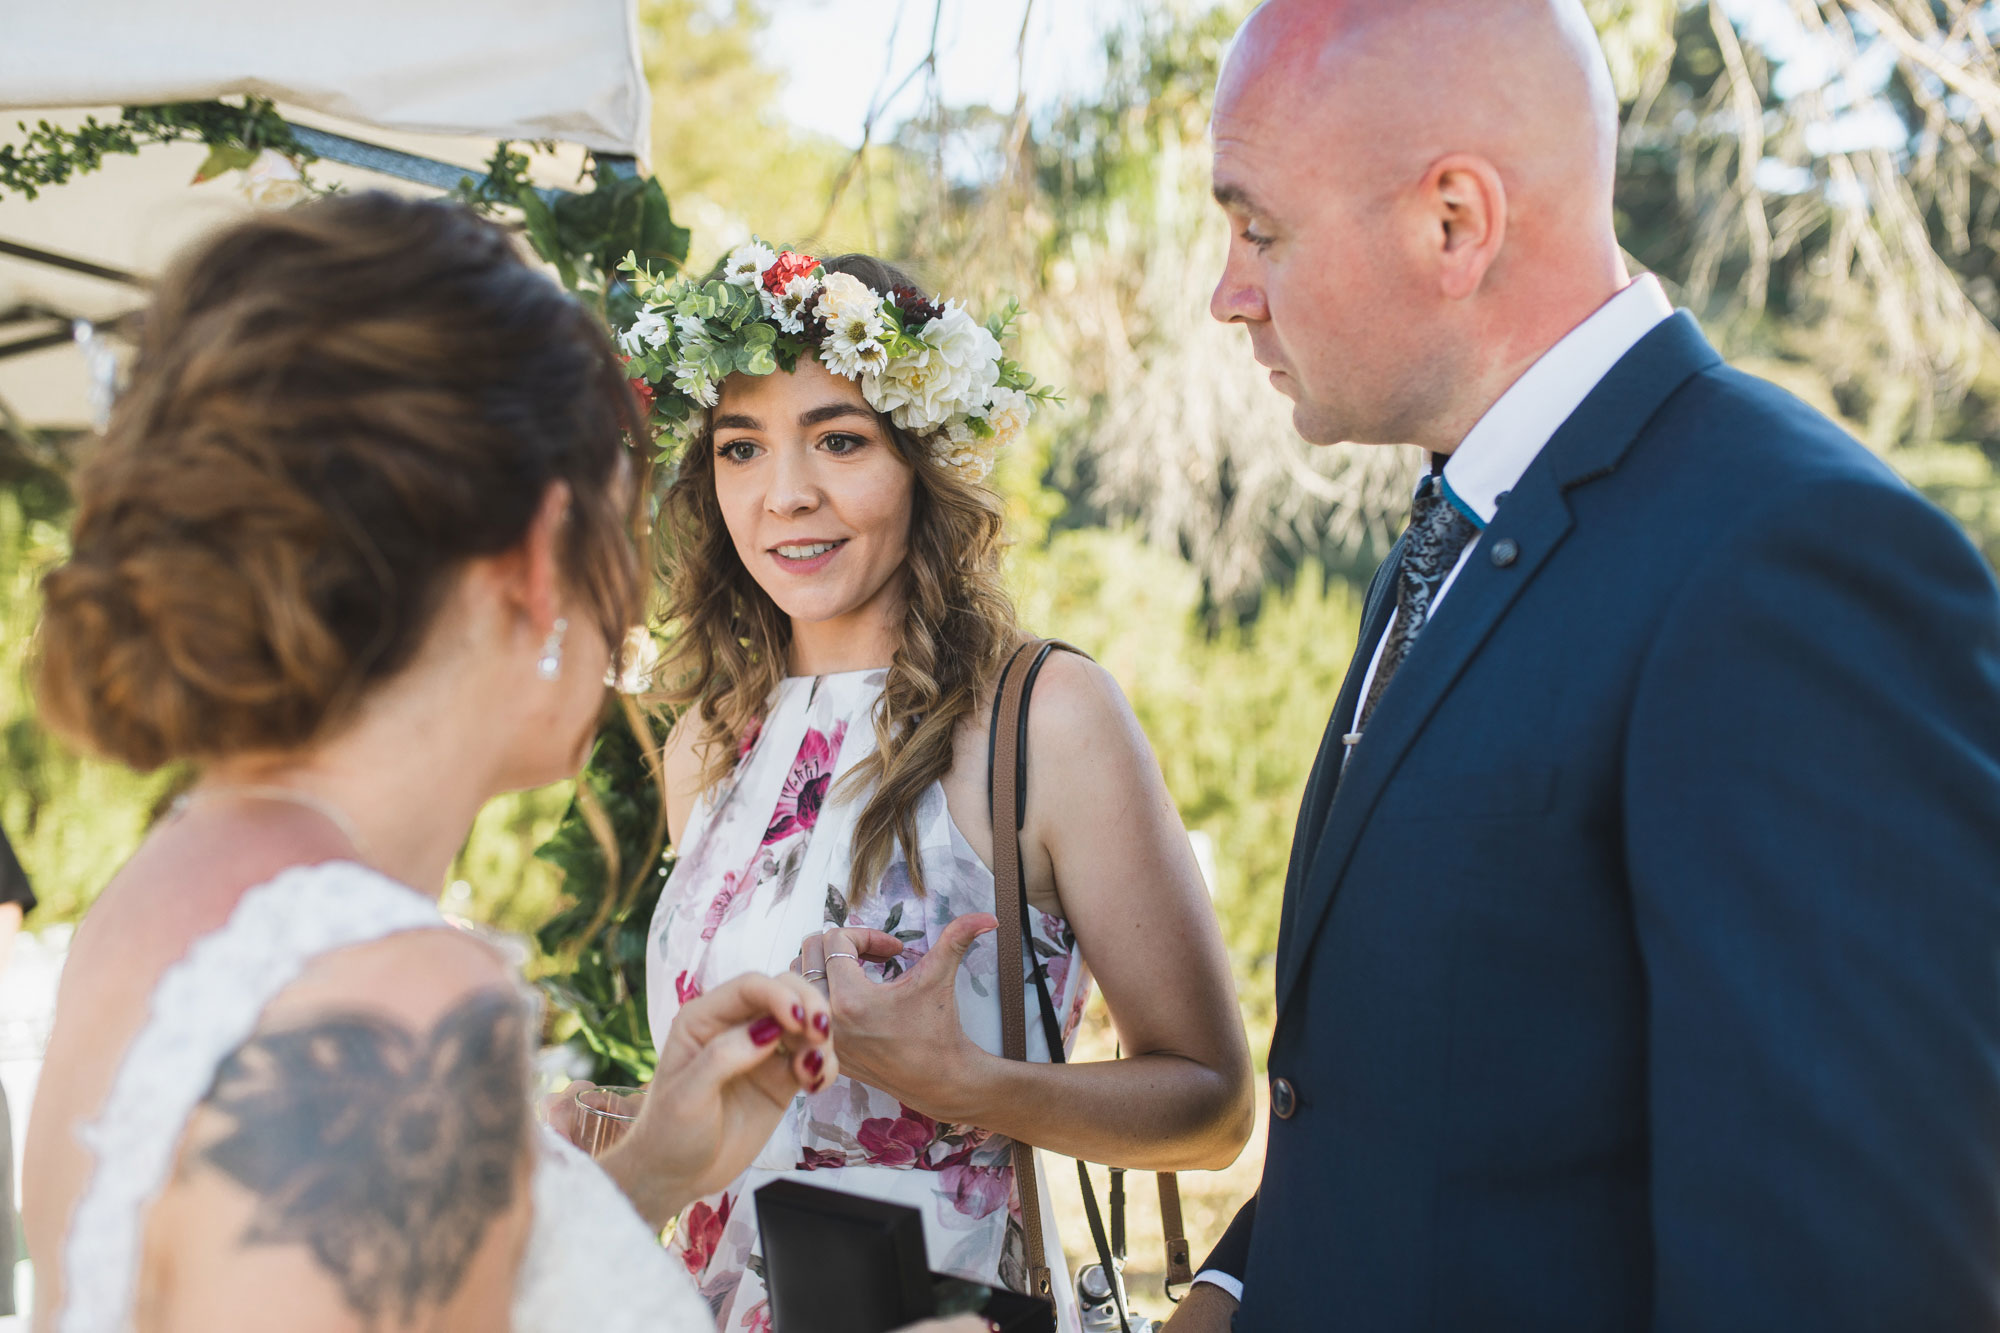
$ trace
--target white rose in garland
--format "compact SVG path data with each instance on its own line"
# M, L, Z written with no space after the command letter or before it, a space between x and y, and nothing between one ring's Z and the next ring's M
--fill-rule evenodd
M917 353L895 359L881 374L876 409L889 412L897 426L920 434L939 428L955 416L977 412L997 383L1002 349L992 334L952 301L916 335L923 348Z
M1023 437L1034 403L1025 392L1014 389L1001 388L993 391L991 402L983 414L986 424L993 433L990 442L994 451L1008 448Z

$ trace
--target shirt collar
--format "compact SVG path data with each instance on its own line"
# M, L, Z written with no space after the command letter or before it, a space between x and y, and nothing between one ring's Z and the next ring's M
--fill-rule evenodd
M1444 465L1443 482L1445 497L1482 527L1492 521L1501 496L1511 489L1551 438L1603 378L1645 335L1674 312L1658 280L1648 273L1629 284L1539 358L1487 411Z

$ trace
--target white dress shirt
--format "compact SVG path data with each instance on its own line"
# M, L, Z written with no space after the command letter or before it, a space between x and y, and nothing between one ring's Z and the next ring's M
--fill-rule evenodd
M1442 479L1446 498L1483 530L1494 519L1501 497L1513 487L1557 431L1612 368L1647 334L1674 312L1658 280L1649 273L1629 284L1539 358L1489 409L1445 462ZM1475 536L1430 601L1429 615L1433 620L1481 538ZM1194 1280L1214 1284L1241 1302L1243 1287L1238 1277L1209 1268ZM1387 638L1386 630L1377 642L1357 699L1366 700Z

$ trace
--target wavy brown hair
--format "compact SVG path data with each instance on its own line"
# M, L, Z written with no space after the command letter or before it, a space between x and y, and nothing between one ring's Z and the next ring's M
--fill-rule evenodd
M903 581L903 620L884 691L872 719L877 749L843 781L847 793L870 792L857 824L849 894L856 901L887 867L895 844L901 843L917 893L926 891L917 850L916 808L924 793L951 769L955 731L988 697L1021 633L999 569L1004 539L1004 505L996 490L933 461L927 445L882 415L879 420L914 474L913 509ZM725 780L738 761L740 744L759 721L790 665L791 623L740 562L716 499L713 430L704 430L687 449L663 507L660 537L666 564L667 620L674 637L660 672L666 703L687 707L698 721L696 744L705 789ZM826 271L850 274L877 292L923 292L904 272L868 255L848 255L821 261Z
M348 715L370 687L408 665L432 627L450 581L466 562L519 544L550 485L564 482L573 498L560 549L564 574L615 651L639 613L641 563L632 546L632 449L643 427L606 331L586 308L529 265L506 232L455 205L365 192L241 221L197 244L164 277L148 312L131 384L79 480L71 557L46 577L36 673L43 716L65 733L136 768L308 745Z

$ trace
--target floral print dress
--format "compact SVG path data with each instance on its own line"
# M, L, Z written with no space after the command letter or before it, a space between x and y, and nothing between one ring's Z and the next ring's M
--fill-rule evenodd
M917 896L900 845L879 881L850 909L847 893L855 823L865 799L834 799L841 778L874 749L873 714L887 674L879 669L783 681L760 725L743 741L736 769L696 805L679 840L680 857L652 923L648 947L649 1013L657 1040L685 1001L744 972L787 970L806 936L840 925L880 929L909 944L903 959L865 967L877 979L893 978L927 952L951 919L995 910L994 878L951 821L942 787L935 784L920 802L916 823L927 893ZM921 1215L933 1270L1025 1291L1025 1250L1009 1140L971 1126L939 1123L873 1088L840 1077L814 1095L800 1094L751 1168L722 1192L696 1202L678 1219L671 1245L713 1307L722 1333L763 1333L770 1328L753 1194L764 1183L797 1174L830 1188L915 1207ZM1029 927L1070 1042L1088 995L1090 981L1066 922L1033 910ZM991 933L977 939L956 976L958 1010L969 1037L991 1053L1002 1050L997 951ZM1043 1191L1043 1228L1063 1333L1078 1329L1065 1264ZM1028 1022L1028 1058L1049 1058L1041 1026ZM1039 1003L1023 981L1028 1014Z

